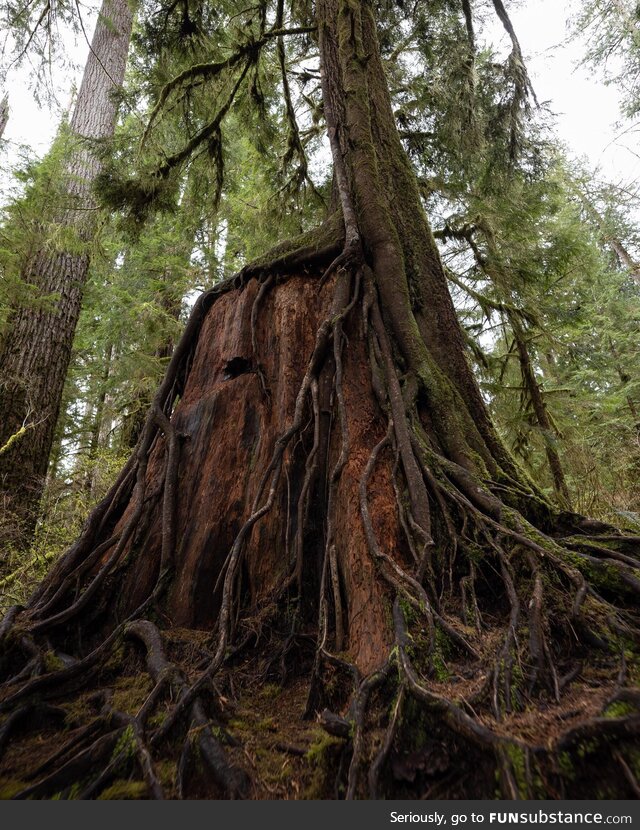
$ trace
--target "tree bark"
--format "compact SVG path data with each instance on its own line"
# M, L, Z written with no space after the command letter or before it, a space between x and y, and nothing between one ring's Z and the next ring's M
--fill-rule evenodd
M5 511L4 521L22 525L23 544L28 544L34 527L46 472L89 266L89 245L96 228L97 207L91 195L91 188L101 166L91 143L110 137L114 131L118 106L115 95L123 81L132 24L132 12L128 0L104 0L93 38L70 126L73 145L66 173L65 185L69 207L59 219L62 229L75 234L74 246L67 250L40 249L23 267L23 280L36 286L41 299L51 298L51 302L13 307L8 318L0 351L0 447L12 439L10 450L0 455L0 485Z
M4 131L8 122L9 116L9 112L8 97L6 93L0 102L0 139L3 137Z
M571 499L560 457L556 448L556 441L557 433L552 424L540 386L536 378L522 325L515 315L510 314L509 319L516 345L523 383L529 395L537 423L541 431L547 459L552 476L555 493L560 504L566 509L571 509Z

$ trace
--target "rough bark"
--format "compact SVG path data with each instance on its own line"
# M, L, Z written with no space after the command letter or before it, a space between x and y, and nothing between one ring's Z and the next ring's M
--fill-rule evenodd
M557 431L553 428L541 388L536 378L524 332L521 324L515 315L509 315L518 355L523 383L529 396L536 420L542 434L547 459L552 476L555 493L559 503L566 509L571 509L571 499L559 454L556 448L557 437Z
M112 136L117 114L116 94L123 81L132 23L132 11L128 0L104 0L94 35L70 125L73 146L67 168L65 186L69 206L58 220L61 228L73 230L76 240L71 250L40 249L24 266L22 278L37 288L39 298L50 298L52 302L17 306L9 313L0 350L0 446L5 446L14 435L9 451L0 454L0 488L6 520L22 525L22 543L27 543L34 526L52 444L89 266L89 244L96 228L97 208L90 190L101 165L91 143Z
M469 366L438 255L417 196L417 186L396 134L370 6L366 0L320 0L317 7L324 101L345 232L322 237L333 222L318 231L313 247L291 245L200 297L149 412L136 452L73 546L38 588L24 611L12 610L0 628L6 681L0 690L0 712L8 713L7 731L29 706L42 710L73 690L87 703L102 689L103 709L78 725L78 735L65 751L64 778L50 773L58 748L34 770L23 738L3 761L7 773L32 776L16 797L72 792L74 778L96 795L116 773L107 758L121 724L130 723L134 747L121 773L144 776L144 793L158 792L152 764L181 755L170 786L177 795L227 797L280 793L287 797L593 797L596 777L602 797L627 796L637 790L634 747L638 732L638 540L573 514L555 512L509 457L491 424ZM131 639L142 642L153 687L123 714L107 692L142 662L140 652L120 644ZM267 752L295 757L296 787L277 784L260 760ZM308 719L317 720L332 740L309 748ZM251 730L240 716L252 710L269 717ZM193 743L205 739L197 782ZM43 670L45 647L60 663Z
M0 102L0 139L2 138L5 129L8 122L9 116L9 110L8 97L6 93Z

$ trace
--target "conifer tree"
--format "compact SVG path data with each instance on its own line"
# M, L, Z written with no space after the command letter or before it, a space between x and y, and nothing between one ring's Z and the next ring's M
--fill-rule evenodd
M0 348L0 410L3 414L0 426L0 484L5 522L20 526L22 545L29 542L34 527L60 406L90 260L90 244L97 227L97 206L90 190L101 166L95 145L113 135L118 107L117 95L124 77L132 24L132 11L128 0L104 0L69 126L69 154L62 187L65 201L61 214L55 217L57 232L51 245L37 250L21 265L21 277L24 283L33 288L36 302L16 303L9 313L4 326Z

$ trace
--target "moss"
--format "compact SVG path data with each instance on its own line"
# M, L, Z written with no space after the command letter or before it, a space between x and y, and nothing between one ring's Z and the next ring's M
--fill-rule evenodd
M569 564L576 568L580 573L597 587L601 589L605 589L614 592L618 592L622 591L626 593L628 589L621 577L620 572L616 566L610 562L600 561L596 562L586 556L582 556L577 553L562 549L562 558Z
M406 623L407 627L409 627L416 620L417 614L416 610L408 601L405 596L401 596L399 600L400 607Z
M450 673L446 664L441 654L437 650L432 656L432 666L436 679L441 682L445 682L450 678Z
M252 730L252 726L247 721L239 717L235 717L229 720L228 725L230 730L239 732L240 733L247 732Z
M315 227L291 239L278 244L262 256L249 263L244 270L249 275L262 271L272 270L285 267L290 263L296 263L312 256L313 254L335 245L337 249L344 235L341 213L336 211L319 227Z
M168 759L163 759L155 762L155 769L157 777L165 791L172 789L175 783L177 767L176 762Z
M523 688L525 680L524 675L516 654L513 661L511 673L510 704L511 702L512 709L517 710L520 708L520 690Z
M419 751L426 747L433 738L433 724L429 720L429 712L416 699L411 697L406 700L403 710L400 744L408 752L413 750Z
M282 691L281 687L277 684L273 683L266 683L260 691L260 696L267 700L272 700L280 696Z
M134 756L136 751L136 744L133 726L127 726L118 741L113 751L112 756L113 759L117 758L119 755L124 754L126 758L130 758Z
M632 770L636 778L640 778L640 750L633 748L628 748L625 753L627 762Z
M560 773L566 778L572 780L575 776L575 770L571 756L568 752L564 751L559 753L557 757Z
M316 765L322 765L326 759L326 755L329 749L337 745L342 745L343 741L336 737L330 735L324 732L320 732L310 746L305 756L308 761Z
M631 704L627 702L618 701L611 704L605 709L604 714L605 718L620 718L635 713L636 711L635 707Z
M149 677L145 672L130 676L123 676L118 678L114 687L113 700L113 705L115 709L135 715L146 699L151 690L151 682Z
M13 798L18 793L29 785L29 783L16 778L4 777L0 777L0 800L7 800Z
M598 750L598 745L597 741L593 740L586 740L579 743L577 749L577 754L580 759L583 759L590 755L594 753Z
M92 705L88 699L90 695L85 695L75 699L73 698L61 706L65 711L65 722L68 726L75 725L86 720L92 714Z
M311 778L302 795L303 799L322 799L326 797L327 781L333 778L335 774L335 762L337 757L336 753L342 751L343 741L321 731L316 737L306 753L305 758L312 767L313 771Z
M98 796L98 800L138 800L147 797L147 788L145 783L141 781L118 779L106 789Z
M254 728L258 731L264 731L273 732L277 731L277 725L275 719L272 717L268 716L258 721L257 721Z
M519 796L523 798L527 798L529 788L527 778L525 753L522 747L512 744L507 744L504 748L504 753L511 768L518 792Z
M263 778L267 783L275 785L282 784L286 784L291 778L292 772L290 760L288 758L281 764L279 757L274 755L274 753L270 753L270 758L275 762L270 766L263 770Z
M62 660L52 651L47 651L44 655L44 666L47 672L54 672L59 671L64 668L64 664Z
M446 682L450 677L450 672L446 661L451 657L452 647L450 640L447 636L440 628L436 627L435 632L435 648L431 658L431 663L436 679L441 682Z
M166 713L162 712L157 712L150 716L147 720L147 725L154 729L161 726L165 722L166 718Z

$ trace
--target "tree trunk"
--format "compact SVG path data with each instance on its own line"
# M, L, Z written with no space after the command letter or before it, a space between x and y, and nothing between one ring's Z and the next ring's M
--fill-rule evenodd
M554 490L559 503L566 509L571 509L571 500L562 465L556 446L557 431L553 428L542 392L535 375L523 329L521 324L515 315L510 314L509 319L514 337L520 365L523 384L529 395L537 423L541 431L546 454L553 481Z
M9 116L9 112L8 97L6 93L0 102L0 139L2 138L5 129L8 122Z
M92 422L87 459L89 466L96 460L101 444L101 439L104 440L104 418L105 404L107 400L107 386L109 379L114 351L114 344L110 341L106 347L104 357L104 364L100 381L95 410L92 414ZM94 491L96 483L95 471L88 469L84 485L86 490L92 495Z
M638 792L632 761L637 732L638 539L570 513L557 514L515 464L496 435L468 364L440 259L421 207L415 178L397 135L379 51L372 8L368 0L318 0L317 11L324 103L345 232L336 233L333 219L318 230L311 246L294 243L199 298L151 409L135 453L75 544L34 593L24 613L12 612L4 624L6 681L0 711L14 713L75 688L88 707L98 688L126 681L127 667L145 661L154 690L140 699L108 697L90 740L70 746L63 769L50 774L58 747L18 798L69 792L79 776L93 796L115 776L110 751L129 722L132 746L118 773L143 775L142 793L158 794L153 762L177 757L176 741L183 743L180 763L159 791L180 796L487 798L627 797ZM45 649L82 658L30 680L24 668ZM7 752L5 771L24 778L25 752ZM320 743L312 722L318 719L331 738ZM272 776L291 757L287 783ZM128 658L110 659L124 641Z
M40 297L51 297L54 302L14 307L8 318L0 351L0 448L11 441L10 449L0 456L0 487L5 509L5 521L21 525L24 543L28 543L34 526L59 410L89 266L89 244L96 228L96 207L90 191L101 165L90 143L113 135L117 112L117 102L114 96L123 81L132 23L132 12L128 0L104 0L97 24L70 126L74 146L68 163L66 187L70 206L59 220L62 228L75 234L76 240L70 250L40 250L23 268L23 280L36 286Z
M146 389L138 389L127 407L128 411L124 417L121 433L121 442L123 446L131 449L135 448L141 436L145 425L146 415L153 396L151 392ZM158 305L167 318L178 321L182 310L182 295L176 295L175 287L172 282L171 270L167 269L162 275L163 284L160 288L158 301ZM165 361L171 357L175 344L172 336L168 335L165 340L154 349L153 356L157 361ZM189 259L190 249L185 254L185 259ZM175 256L178 251L172 250L171 255Z

